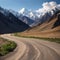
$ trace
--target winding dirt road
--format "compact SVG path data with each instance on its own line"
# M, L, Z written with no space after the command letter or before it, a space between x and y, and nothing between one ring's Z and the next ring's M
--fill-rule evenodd
M2 37L16 42L17 43L17 47L14 51L7 55L3 57L0 57L0 60L60 60L60 44L55 43L41 40L37 39L29 38L24 38L18 37L7 35L1 35Z

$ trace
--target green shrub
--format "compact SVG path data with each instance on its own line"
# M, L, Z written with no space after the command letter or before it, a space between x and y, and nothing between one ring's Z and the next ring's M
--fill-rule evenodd
M16 43L14 42L9 41L6 43L1 45L0 48L0 56L6 55L8 53L12 51L16 48Z

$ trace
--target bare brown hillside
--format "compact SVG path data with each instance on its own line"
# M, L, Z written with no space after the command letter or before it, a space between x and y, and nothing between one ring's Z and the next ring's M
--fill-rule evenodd
M18 33L18 35L25 36L29 36L42 37L55 38L60 38L60 12L59 12L54 15L53 16L50 20L43 23L43 24L36 26L32 28L30 28L27 30L21 33Z

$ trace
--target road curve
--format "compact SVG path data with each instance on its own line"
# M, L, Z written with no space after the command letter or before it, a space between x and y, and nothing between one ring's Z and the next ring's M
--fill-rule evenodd
M12 52L3 57L0 57L0 60L60 60L60 44L55 43L47 41L40 40L38 39L28 38L24 38L13 36L11 36L7 34L8 35L1 35L1 37L14 41L18 44L17 45L16 49Z

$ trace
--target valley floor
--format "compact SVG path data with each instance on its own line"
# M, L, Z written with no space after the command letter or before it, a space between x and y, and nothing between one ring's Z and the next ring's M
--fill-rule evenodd
M45 41L37 39L29 38L25 38L13 36L11 36L7 34L8 35L1 35L1 37L14 41L17 43L17 47L14 52L11 53L3 57L0 57L0 60L60 60L60 44L55 43L47 41Z

